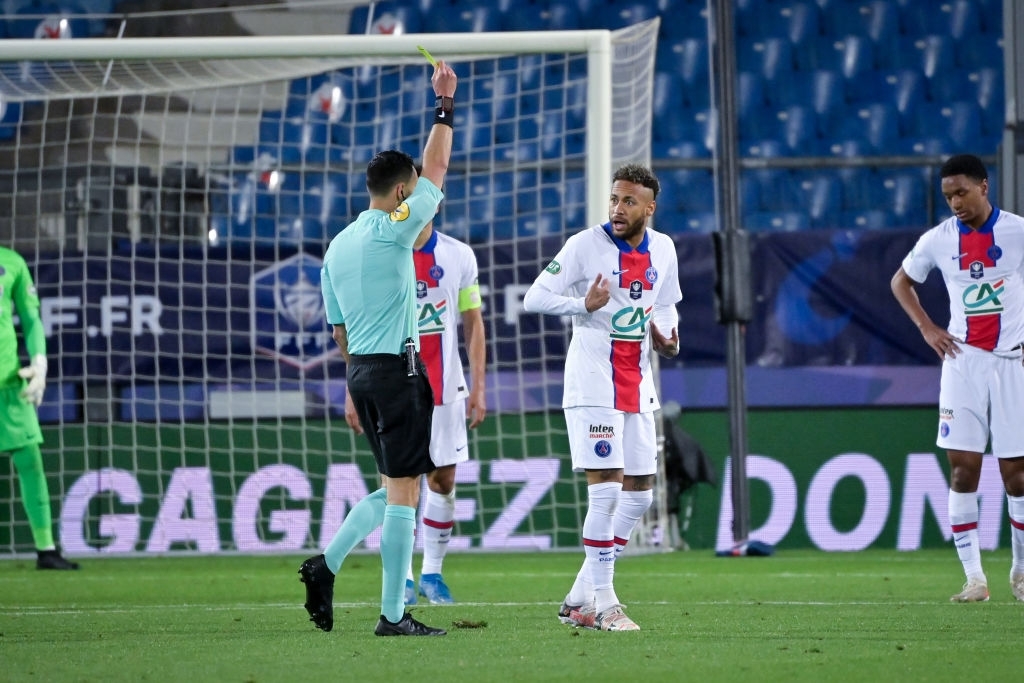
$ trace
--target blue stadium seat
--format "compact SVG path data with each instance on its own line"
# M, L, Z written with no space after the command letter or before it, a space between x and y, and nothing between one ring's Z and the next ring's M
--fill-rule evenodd
M788 156L788 150L778 130L774 130L774 136L767 137L760 135L749 137L741 135L739 139L739 147L742 156L765 159Z
M873 169L868 167L852 166L837 169L836 174L842 184L842 208L844 212L858 211L874 209L885 204L887 199L883 181Z
M582 20L576 3L571 0L549 0L546 8L543 12L547 30L577 30L583 28Z
M627 2L618 0L605 3L595 2L590 12L581 18L585 28L617 30L650 19L658 15L658 8L654 2L639 1Z
M799 195L794 176L789 169L769 168L746 170L741 176L749 176L756 184L758 196L757 205L757 210L762 211L774 212L792 210L799 206Z
M468 159L489 160L495 137L495 131L491 118L491 107L485 103L472 105L468 107L456 107L455 116L455 126L461 133L453 137L452 150L452 159ZM421 141L416 140L418 147Z
M742 219L744 227L752 233L765 232L791 232L807 230L811 227L807 214L801 211L790 210L786 211L763 211L744 214Z
M899 69L895 70L879 72L881 77L876 94L882 101L892 103L900 115L901 123L901 130L905 132L909 131L909 124L913 119L919 107L928 105L927 84L922 72L915 69Z
M927 35L918 37L912 40L906 39L898 41L886 50L881 50L879 66L883 68L907 68L920 70L927 79L931 80L938 76L943 79L950 68L955 67L955 44L947 35Z
M821 135L827 130L836 130L840 121L848 115L847 97L846 90L847 81L843 79L840 73L833 70L815 70L810 73L810 89L812 100L812 107L817 117L818 131Z
M347 174L337 173L306 173L304 179L304 189L301 200L301 212L304 217L315 220L324 227L328 238L333 237L358 214L349 204L348 183L349 179ZM366 207L357 207L361 210Z
M916 154L933 156L940 155L948 155L960 152L961 150L955 148L952 142L948 136L942 135L940 136L916 136L909 141L910 152Z
M651 145L654 158L679 159L706 159L711 157L711 150L703 141L689 140L660 140L656 138Z
M759 118L768 115L769 105L761 77L754 72L742 71L737 74L737 112L741 134L745 132L750 134L759 127L763 125Z
M544 16L546 8L545 3L527 0L511 3L501 16L501 26L503 31L534 31L549 30L548 18Z
M15 102L0 103L0 140L9 140L17 136L18 127L21 122L22 107L20 103Z
M655 0L662 18L659 33L659 41L678 39L682 37L690 37L707 39L708 33L708 18L707 3L702 0L695 2L691 0Z
M946 116L947 108L949 122L948 133L951 141L962 149L977 147L979 137L984 137L985 132L982 126L981 107L974 101L955 101L942 106L943 115Z
M499 8L483 4L470 6L460 3L435 2L431 6L430 11L425 13L422 18L422 31L428 33L463 32L474 33L497 32L501 30L501 14Z
M587 85L584 79L567 81L562 86L545 89L541 99L541 104L544 112L558 112L566 117L566 130L575 131L583 131L586 125L587 105Z
M659 45L656 63L658 69L677 73L687 88L708 89L709 58L708 45L706 40L698 38L685 38L675 41L667 41Z
M711 170L699 169L672 169L658 173L661 190L657 198L657 214L663 211L679 213L715 211L715 197L713 176Z
M966 39L956 43L955 62L960 66L968 69L991 68L1002 68L1004 60L1004 52L1001 41L997 40L998 35L981 35L973 39Z
M835 226L839 219L839 215L842 208L842 183L836 174L826 169L815 169L806 171L794 171L794 180L799 201L798 206L803 207L807 214L812 228L827 228Z
M867 141L860 137L846 137L838 134L823 140L823 149L829 156L841 158L852 159L876 154Z
M902 39L900 32L900 15L899 0L873 0L866 5L867 11L864 17L864 31L870 39L884 51L894 41Z
M915 227L927 222L927 191L923 177L920 171L912 169L900 169L893 170L880 170L879 174L886 192L890 198L890 223L895 226Z
M780 131L784 145L784 155L789 156L815 156L819 154L820 150L817 115L811 107L798 105L789 105L776 113L780 123Z
M868 22L870 15L870 8L867 2L854 2L847 0L833 0L822 5L820 21L823 35L833 39L850 34L861 35L866 35Z
M47 39L85 38L90 36L88 20L84 18L82 10L73 5L62 6L60 3L40 2L35 4L21 6L12 17L8 17L7 29L11 38L26 39L38 38ZM67 21L64 25L60 23L61 18Z
M653 85L652 118L654 136L660 139L678 139L678 134L671 132L675 129L684 107L683 95L684 89L681 82L676 73L660 71L655 73Z
M874 154L891 154L896 151L901 140L900 133L900 116L894 105L887 103L874 103L862 106L853 111L841 127L839 133L840 137L863 139L867 143Z
M680 232L689 232L701 234L709 234L718 229L718 218L713 211L688 211L681 213L669 213L664 215L659 211L654 214L654 228L672 234L676 234Z
M516 237L521 238L525 237L528 238L550 235L560 234L562 231L561 217L555 212L549 212L531 215L521 215L516 217Z
M781 78L788 78L794 67L791 42L784 38L769 37L761 40L750 40L740 42L737 66L739 71L750 71L758 73L766 82L774 84Z
M718 219L715 212L687 212L681 215L685 222L682 227L688 232L694 233L709 234L718 230ZM663 228L659 228L666 231L679 229L676 225L671 226L667 225Z
M893 219L889 213L880 209L864 209L858 210L845 211L840 215L838 228L850 228L864 230L869 230L882 229L894 227Z
M821 30L819 6L811 0L796 0L770 1L758 0L753 2L745 1L736 4L735 21L738 35L747 40L757 40L772 36L785 38L794 44L798 44L807 37L819 34Z
M383 1L353 7L351 12L349 34L395 35L400 34L418 33L422 31L422 21L419 9L415 3L408 3ZM370 13L371 7L373 11L372 17Z
M972 72L968 76L968 82L977 87L976 94L976 99L982 111L982 126L984 133L992 135L1001 135L1005 124L1005 107L1004 79L1001 69L987 68Z
M875 47L870 38L862 35L847 35L841 40L837 50L839 54L839 71L847 80L856 79L875 69Z
M910 36L937 34L948 36L955 41L972 40L976 39L981 31L980 13L976 3L968 0L946 0L940 3L924 2L908 2L902 7L901 20L903 32Z

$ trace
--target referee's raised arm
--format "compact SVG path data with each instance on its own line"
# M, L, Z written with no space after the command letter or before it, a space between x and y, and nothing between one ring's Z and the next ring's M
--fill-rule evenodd
M437 188L441 188L448 168L453 138L454 96L457 84L457 76L450 66L441 59L436 65L431 80L435 95L434 119L423 154L422 167L422 177L428 178Z

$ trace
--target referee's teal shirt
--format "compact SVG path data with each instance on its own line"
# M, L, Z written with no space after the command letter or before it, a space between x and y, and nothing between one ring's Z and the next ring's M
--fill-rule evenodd
M345 324L349 353L359 355L384 353L401 354L406 338L413 338L419 350L418 327L416 317L416 286L412 247L421 230L435 215L444 194L430 180L420 177L411 195L391 215L379 209L367 209L332 240L324 256L321 284L328 322L333 325Z

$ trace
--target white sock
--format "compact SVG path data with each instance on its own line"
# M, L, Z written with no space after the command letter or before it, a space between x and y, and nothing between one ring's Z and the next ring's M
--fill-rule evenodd
M588 508L583 527L583 541L587 564L594 591L596 605L598 612L619 603L613 588L614 556L613 525L621 484L616 482L607 482L588 486Z
M949 493L948 506L949 521L952 531L954 544L968 580L974 579L988 583L982 568L977 528L979 513L976 492L966 493L957 493L951 489Z
M653 490L639 491L632 491L622 490L619 495L619 500L613 523L615 556L618 557L629 541L632 532L637 526L643 515L649 508L653 501Z
M1007 494L1008 510L1011 527L1012 563L1011 574L1017 574L1024 573L1024 497L1012 497Z
M424 542L422 570L420 574L440 574L454 524L455 504L455 493L454 489L447 495L442 495L431 490L427 491L423 514L423 537Z
M565 600L569 605L578 606L588 605L594 598L594 592L593 585L590 578L590 567L588 563L585 559L577 575L573 585Z

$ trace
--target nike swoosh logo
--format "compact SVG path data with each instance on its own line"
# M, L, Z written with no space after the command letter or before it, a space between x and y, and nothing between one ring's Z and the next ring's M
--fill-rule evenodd
M460 447L458 447L456 448L456 452L459 452L463 450L468 446L464 445Z
M628 272L628 269L623 269L621 270L613 270L612 273L613 276L622 274Z
M601 556L607 555L612 553L614 551L609 550L607 551L599 551L599 555L603 555Z
M969 253L965 252L953 257L952 256L952 260L958 260L968 255L968 254Z
M968 535L964 535L959 537L954 538L954 543L959 543L969 538L969 536Z

